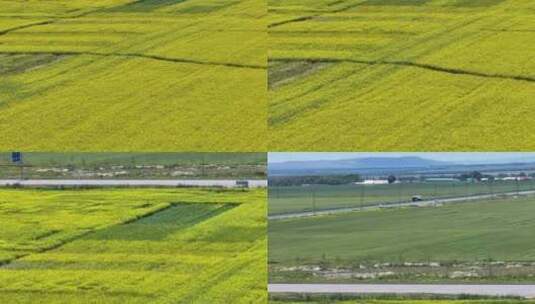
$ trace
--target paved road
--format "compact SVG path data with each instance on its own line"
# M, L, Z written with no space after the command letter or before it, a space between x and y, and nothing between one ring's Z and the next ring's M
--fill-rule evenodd
M0 180L0 186L8 186L17 184L23 186L34 187L83 186L108 187L125 187L129 186L144 187L174 187L181 186L204 187L217 187L234 188L239 187L236 180L110 180L100 179L96 180L84 179L78 180ZM267 187L267 180L248 180L250 188Z
M373 210L381 208L388 208L411 207L409 206L420 207L431 206L436 204L440 204L460 202L485 199L494 198L504 196L529 195L535 194L535 190L528 190L530 191L511 192L507 192L491 194L464 196L434 199L415 202L392 203L384 204L378 204L371 206L357 207L337 208L321 210L314 212L309 211L305 212L288 213L268 216L268 220L277 220L293 218L308 217L322 215L338 214L358 211Z
M269 284L268 289L269 293L322 293L345 294L424 294L451 295L461 295L494 296L511 296L529 298L535 298L535 285L439 285L414 284Z

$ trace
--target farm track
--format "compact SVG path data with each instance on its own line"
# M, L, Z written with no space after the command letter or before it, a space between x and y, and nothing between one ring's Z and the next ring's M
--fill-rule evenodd
M319 59L297 58L279 58L272 61L282 61L286 62L293 61L300 61L314 64L321 63L352 63L370 65L385 65L404 66L420 68L440 72L458 75L465 75L488 78L502 79L522 81L535 82L535 77L519 75L490 74L481 72L464 70L456 68L444 67L436 65L419 63L407 61L371 60L345 59L323 58Z
M263 70L267 69L265 66L229 63L202 61L195 60L183 58L172 58L161 56L155 55L151 55L136 53L110 53L86 51L64 51L44 52L36 51L34 52L0 52L0 54L11 55L52 55L56 56L69 55L85 55L105 57L122 57L137 58L148 59L167 62L176 63L194 64L199 65L219 66L235 68L256 69Z

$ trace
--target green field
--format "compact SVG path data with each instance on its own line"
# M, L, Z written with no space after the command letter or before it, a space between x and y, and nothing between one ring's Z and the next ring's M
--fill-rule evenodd
M202 190L198 189L109 189L105 190L0 190L0 221L2 225L0 232L0 302L5 303L245 303L265 303L267 298L266 285L266 252L265 191Z
M317 210L347 207L357 207L400 202L409 202L414 195L421 195L423 199L443 198L448 197L504 192L510 192L535 189L535 181L528 180L524 181L501 181L474 183L462 182L453 182L399 183L387 185L314 185L305 186L269 187L269 214L276 214Z
M535 230L535 224L532 216L535 211L535 198L526 197L517 199L483 201L445 205L441 207L408 208L348 213L341 215L285 220L269 221L269 247L270 281L277 282L341 281L346 282L384 281L423 282L507 281L532 282L535 269L535 247L531 241Z
M269 0L269 94L269 141L271 150L288 151L314 150L319 151L368 151L509 150L529 150L534 148L535 128L528 120L535 112L535 106L530 101L535 92L535 32L533 25L535 2L528 0L372 0Z
M100 0L48 0L34 1L0 0L0 139L0 150L57 151L265 151L266 123L266 4L259 0Z

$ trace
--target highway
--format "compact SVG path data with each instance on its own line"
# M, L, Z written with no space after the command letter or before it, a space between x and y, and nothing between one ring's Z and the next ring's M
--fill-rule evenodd
M529 298L535 298L535 285L504 285L456 284L378 284L269 284L268 289L269 293L295 293L348 294L391 294L404 295L424 294L447 295L462 295L485 296L507 296Z
M336 214L370 210L376 210L382 208L416 207L423 207L449 203L461 202L494 198L506 196L527 195L535 195L535 190L530 190L528 191L520 191L496 193L492 194L487 194L464 196L443 198L439 198L430 200L426 200L415 202L389 203L377 203L373 205L361 207L357 206L353 207L326 209L318 210L314 212L311 211L279 214L267 216L269 220L277 220L315 216Z
M237 180L121 180L99 179L89 179L47 180L43 179L35 180L18 180L10 179L8 180L0 180L0 187L12 186L14 185L28 187L112 187L196 187L214 187L235 188L239 188L242 186L237 184ZM267 187L267 180L247 180L250 188L256 188Z

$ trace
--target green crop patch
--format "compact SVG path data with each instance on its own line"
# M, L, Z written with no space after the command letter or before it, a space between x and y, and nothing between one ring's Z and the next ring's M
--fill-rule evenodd
M268 85L270 89L286 84L312 73L318 70L329 67L330 63L317 62L297 61L292 61L290 62L270 62L269 68L268 81Z
M125 4L125 5L109 9L110 12L150 12L164 7L173 5L181 3L188 0L138 0Z
M429 2L431 0L368 0L362 3L363 5L374 6L414 6L423 5Z
M210 13L235 5L240 2L227 1L229 2L217 3L212 4L214 5L193 5L182 8L179 9L178 12L186 14L203 14Z
M69 56L62 55L48 54L38 54L34 55L30 54L0 54L0 74L6 75L22 73L44 67Z
M453 6L466 7L476 7L474 8L481 7L487 7L497 5L502 3L506 0L458 0L453 3Z
M172 204L169 208L141 218L128 223L122 224L98 231L87 237L87 239L102 240L164 240L166 236L170 235L182 229L186 229L233 208L236 205L228 204L223 205L217 204L189 204Z

